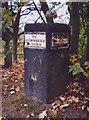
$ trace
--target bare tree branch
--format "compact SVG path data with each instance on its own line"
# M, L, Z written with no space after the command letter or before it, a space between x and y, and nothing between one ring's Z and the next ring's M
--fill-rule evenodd
M29 6L29 8L27 8L22 11L20 12L25 12L26 10L27 9L31 10L30 5L34 4L32 3L34 2L31 3L26 5L26 7Z
M35 3L36 2L33 2L36 9L39 15L43 21L45 23L46 23L38 9Z
M46 17L47 22L52 23L53 23L53 19L52 12L50 11L48 6L46 0L39 0L41 5L41 9Z
M23 34L24 34L24 30L23 32L19 33L17 39Z
M40 18L39 16L35 22L36 24L37 22Z
M22 16L27 15L31 13L31 11L27 12L29 13L24 13L19 16Z

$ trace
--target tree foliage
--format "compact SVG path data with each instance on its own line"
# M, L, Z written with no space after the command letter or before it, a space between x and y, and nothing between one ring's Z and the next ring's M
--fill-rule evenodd
M88 56L89 52L89 2L85 3L81 3L80 6L80 18L81 16L80 22L81 26L80 27L80 32L79 43L80 41L79 48L80 48L79 52L81 52L83 57L84 57L84 60L89 60L89 54Z
M9 28L7 29L11 32L9 33L12 38L11 38L13 41L13 57L14 61L17 61L17 47L18 37L22 34L24 33L22 32L19 33L19 27L21 15L22 16L28 15L31 11L35 9L35 11L36 9L39 15L43 21L44 22L45 22L38 9L34 1L32 3L22 2L18 3L20 2L10 2L10 6L8 3L8 2L3 3L2 7L3 5L2 15L3 13L3 31L4 33L4 29L7 28ZM46 2L42 2L41 5L41 9L44 13L46 16L46 13L49 9L49 8ZM51 15L47 15L46 17L47 21L48 22L53 21L53 17L51 16L52 17L48 17ZM22 7L25 6L26 8L26 9L22 11ZM4 39L4 41L7 37L5 38L6 35L3 35ZM30 5L34 5L34 9L30 7L33 7ZM25 11L28 10L28 12ZM45 9L46 8L48 9Z
M26 2L13 2L13 5L11 1L9 6L7 3L7 2L3 4L3 8L2 12L3 16L3 28L7 27L9 29L11 38L9 38L13 40L14 49L13 54L14 52L14 59L16 62L17 58L17 47L18 37L24 32L19 32L19 28L20 18L25 15L27 15L33 10L36 10L38 12L39 16L39 17L36 21L37 23L37 21L40 17L45 24L46 22L42 16L40 11L42 10L46 18L47 22L53 22L53 18L57 16L56 15L55 13L51 11L54 7L55 5L59 5L61 3L55 3L55 1L52 5L52 9L50 10L45 0L42 3L42 0L38 0L40 1L41 9L39 10L34 2L34 1L30 3ZM88 17L89 9L89 2L85 3L80 3L74 2L76 3L65 3L68 5L68 9L70 13L70 24L72 33L71 42L71 53L77 54L77 53L83 56L83 59L88 60L89 58L89 40L89 15ZM26 9L22 10L23 5L24 7L25 5ZM34 4L34 9L32 7ZM29 12L26 12L27 11Z

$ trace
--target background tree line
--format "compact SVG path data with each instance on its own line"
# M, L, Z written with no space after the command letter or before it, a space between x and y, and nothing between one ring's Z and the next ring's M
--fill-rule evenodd
M16 63L17 59L17 45L19 36L25 32L23 32L19 33L19 25L21 16L23 16L29 14L31 11L36 10L37 10L38 13L40 18L42 19L43 23L53 23L53 20L56 16L57 18L56 12L51 12L53 11L49 10L49 7L46 1L43 2L43 0L38 0L40 1L41 9L39 10L34 2L34 0L32 3L22 2L18 2L10 3L10 5L8 5L8 2L2 3L2 40L6 41L5 42L5 65L3 66L7 67L11 66L12 62L12 52L13 54L13 59ZM70 54L78 54L82 56L82 62L85 61L89 60L89 2L69 2L65 3L68 5L68 10L70 14L70 21L69 25L71 29L71 35L70 50ZM44 11L43 12L46 18L46 22L42 16L40 11ZM22 7L24 6L28 6L29 7L22 11ZM12 41L13 47L10 46L10 41ZM55 5L60 4L60 2L58 3L54 3L56 2L52 3ZM33 4L35 6L33 10L31 6ZM25 13L26 10L28 10L29 11Z

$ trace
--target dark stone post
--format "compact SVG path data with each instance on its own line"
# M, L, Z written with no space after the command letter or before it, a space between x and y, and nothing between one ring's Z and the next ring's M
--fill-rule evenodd
M24 49L25 69L25 94L28 95L32 96L35 101L43 103L48 103L52 101L54 97L55 97L62 93L65 89L67 84L68 70L68 65L69 47L70 29L68 25L62 24L52 23L54 24L51 23L47 24L27 24L25 27L25 45Z

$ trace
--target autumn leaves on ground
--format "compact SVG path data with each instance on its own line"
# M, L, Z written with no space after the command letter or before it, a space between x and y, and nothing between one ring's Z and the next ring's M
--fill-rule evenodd
M16 63L18 64L13 64L12 67L8 68L3 68L2 71L2 94L3 102L2 106L3 118L85 118L87 117L87 113L89 109L87 106L87 102L89 99L89 98L85 96L84 89L82 85L77 82L69 82L67 89L63 95L58 96L58 98L55 98L54 102L52 104L48 105L46 104L40 105L36 103L34 103L30 96L28 97L27 98L24 94L24 63Z

